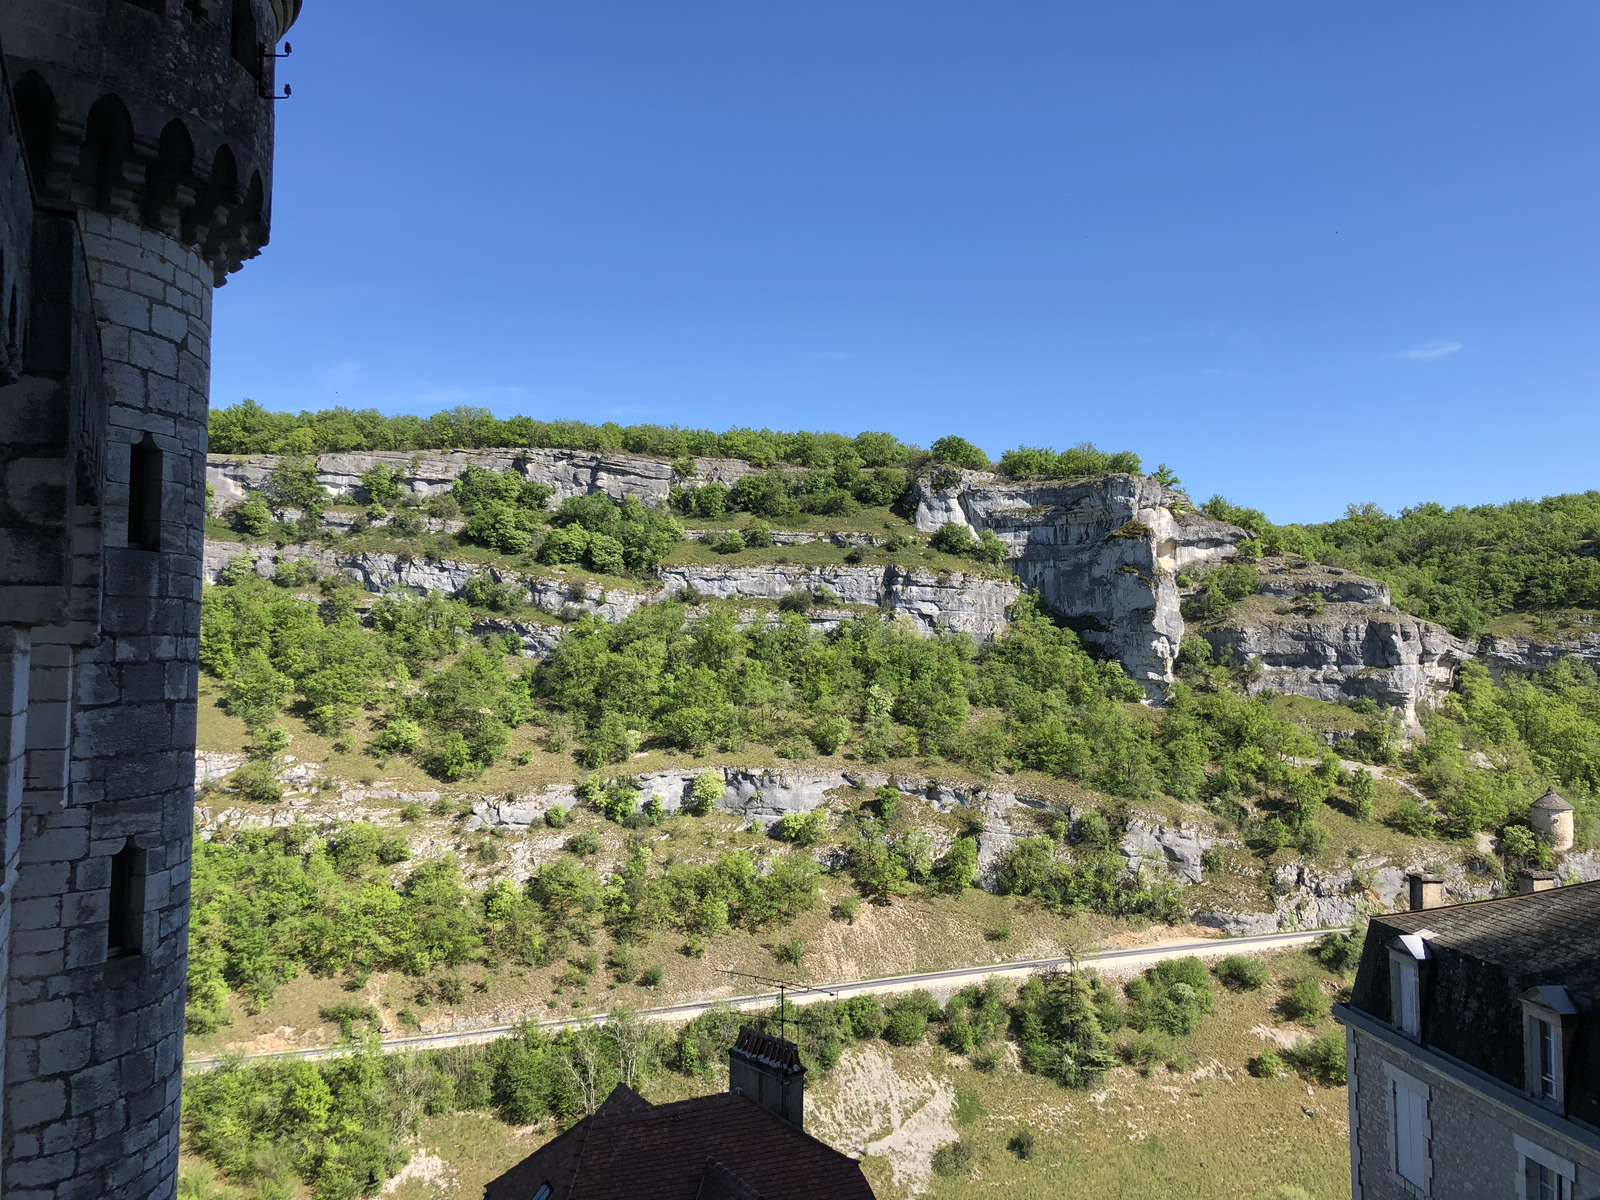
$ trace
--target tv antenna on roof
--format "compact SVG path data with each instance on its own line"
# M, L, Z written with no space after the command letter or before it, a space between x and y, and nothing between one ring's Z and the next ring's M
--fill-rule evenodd
M839 996L836 990L823 987L803 987L795 988L791 982L748 972L725 968L722 973L751 979L778 987L780 1036L786 1038L787 996L792 988L799 993L815 992L824 993L835 999Z

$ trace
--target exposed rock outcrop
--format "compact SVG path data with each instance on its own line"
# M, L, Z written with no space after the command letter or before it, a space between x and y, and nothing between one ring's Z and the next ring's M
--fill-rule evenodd
M360 476L380 464L399 473L401 487L420 498L448 491L469 465L497 471L513 470L555 489L554 503L571 496L603 491L618 501L630 495L651 506L665 505L671 487L680 482L730 484L759 469L741 459L693 458L694 475L682 476L667 460L626 453L532 448L445 451L323 454L317 458L318 481L334 498L366 502ZM221 511L246 499L249 493L262 487L279 457L273 455L235 456L208 454L207 481L213 488L215 509Z
M1184 630L1174 576L1179 571L1230 557L1246 532L1197 513L1180 496L1147 477L1115 474L1074 481L1012 482L992 474L942 469L920 478L916 527L930 532L949 522L996 534L1006 545L1007 559L1025 587L1037 591L1050 610L1080 625L1084 639L1097 642L1157 699L1164 694Z
M1577 658L1600 670L1600 630L1578 630L1555 637L1537 638L1529 636L1486 635L1479 640L1476 653L1497 680L1509 675L1523 675L1547 669L1565 658Z
M1470 647L1441 626L1401 612L1389 603L1389 590L1382 583L1334 569L1262 565L1261 593L1238 602L1225 617L1199 628L1218 661L1241 664L1259 659L1260 672L1251 684L1252 690L1284 692L1334 702L1365 699L1399 710L1409 733L1419 733L1418 707L1434 704L1450 687L1459 664L1473 655Z
M920 632L960 631L982 640L997 635L1007 624L1007 611L1021 593L1014 581L980 574L887 566L688 566L663 568L651 589L634 591L542 575L527 575L460 561L417 559L385 552L351 552L317 546L260 547L228 542L207 542L203 564L205 579L214 583L225 565L240 555L253 556L256 572L270 578L279 561L312 561L322 572L343 571L375 595L398 590L454 595L479 575L525 588L526 603L552 613L590 613L608 621L621 621L642 605L673 598L687 591L714 598L779 599L794 592L828 590L844 604L868 606L911 619Z

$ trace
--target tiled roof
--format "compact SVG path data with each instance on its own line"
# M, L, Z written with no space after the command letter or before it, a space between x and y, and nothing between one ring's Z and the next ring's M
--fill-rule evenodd
M1573 811L1573 806L1556 792L1552 787L1547 792L1532 804L1531 808L1557 812L1566 812Z
M872 1200L873 1194L857 1163L744 1096L722 1093L656 1106L620 1085L599 1109L485 1187L485 1200L530 1200L545 1182L551 1185L550 1200L794 1200Z

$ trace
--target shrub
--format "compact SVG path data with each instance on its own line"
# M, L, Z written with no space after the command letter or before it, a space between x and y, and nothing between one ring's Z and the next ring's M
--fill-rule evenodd
M884 1039L897 1046L907 1046L921 1043L925 1039L929 1018L939 1011L939 1007L928 993L919 989L896 997L885 1006L886 1021L882 1034Z
M940 552L957 556L970 556L978 550L979 544L968 526L954 523L945 523L929 538L929 546Z
M725 532L709 543L709 547L713 552L726 555L740 553L746 549L746 544L741 534L737 531L730 530Z
M851 1036L859 1041L880 1036L884 1032L888 1019L877 996L871 994L850 997L839 1002L836 1012L841 1025L848 1026Z
M266 536L270 532L273 522L273 516L267 505L257 496L253 496L234 508L229 515L229 520L236 531L247 536L260 537Z
M1312 977L1306 977L1293 982L1279 1002L1279 1010L1287 1019L1312 1024L1320 1022L1329 1012L1329 999L1319 980Z
M815 846L826 834L828 817L826 808L820 806L808 812L794 812L786 814L778 821L774 829L774 834L779 840L792 843L801 847Z
M242 798L254 803L265 804L276 803L282 799L284 788L275 777L270 761L256 760L245 763L233 773L232 782Z
M1098 979L1082 971L1032 977L1018 992L1011 1018L1025 1069L1044 1075L1069 1088L1097 1087L1112 1064L1110 1044L1101 1023L1096 1002Z
M584 831L569 837L564 844L564 849L580 857L587 857L598 853L602 847L601 838L593 831Z
M1371 773L1357 768L1351 775L1349 789L1353 814L1359 820L1368 820L1372 817L1375 806L1375 785Z
M1267 966L1257 958L1236 954L1224 957L1213 969L1216 976L1224 985L1235 991L1256 990L1264 986L1268 978Z
M1247 1067L1249 1074L1257 1078L1272 1079L1279 1077L1284 1072L1285 1066L1283 1059L1276 1053L1270 1050L1266 1050L1247 1061Z
M1423 807L1413 799L1405 797L1398 802L1388 819L1388 823L1401 832L1411 836L1427 836L1433 834L1437 828L1434 814Z
M935 1173L944 1177L952 1177L969 1174L972 1168L974 1158L973 1151L964 1141L959 1140L939 1147L933 1155L932 1168Z
M851 893L845 893L834 906L834 912L837 918L853 924L860 911L861 905L859 898Z
M755 520L740 533L747 548L756 549L771 548L774 544L769 525L765 522Z
M1007 1144L1007 1149L1013 1153L1020 1161L1031 1161L1034 1156L1036 1147L1036 1139L1032 1130L1020 1129L1012 1135Z
M721 772L713 770L706 770L698 773L694 778L690 796L683 809L691 815L702 816L709 814L723 795L725 786L724 778Z
M638 985L649 988L657 988L661 983L664 976L664 968L660 963L647 965L640 974L638 978Z
M1330 1028L1315 1038L1302 1040L1289 1054L1290 1061L1302 1074L1327 1086L1344 1086L1348 1083L1345 1038L1341 1031Z
M1330 970L1345 974L1354 969L1359 962L1363 949L1366 931L1366 920L1361 918L1352 933L1335 932L1327 934L1318 941L1310 952L1321 964Z
M545 813L543 819L547 827L559 829L565 827L570 821L569 811L563 805L552 805Z
M804 941L798 937L792 937L776 944L773 948L774 958L781 963L798 967L802 964L806 951L806 947Z
M409 718L397 716L389 719L370 744L370 749L379 755L400 754L409 754L417 750L423 739L423 730L417 722Z

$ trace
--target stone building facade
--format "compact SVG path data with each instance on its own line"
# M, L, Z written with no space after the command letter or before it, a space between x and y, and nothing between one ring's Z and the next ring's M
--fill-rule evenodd
M5 822L0 827L0 1009L4 1022L5 1079L0 1101L0 1193L10 1200L170 1196L175 1192L182 1049L212 288L264 245L269 227L274 47L297 15L300 0L5 0L0 11L0 597L0 759Z
M1600 1194L1600 1049L1594 1002L1600 990L1600 884L1576 884L1466 905L1430 908L1372 919L1349 1005L1335 1007L1346 1029L1354 1200L1412 1200L1421 1196L1455 1200L1587 1200Z

